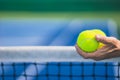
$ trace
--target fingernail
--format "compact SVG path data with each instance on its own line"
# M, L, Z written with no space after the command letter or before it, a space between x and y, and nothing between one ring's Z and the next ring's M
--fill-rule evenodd
M99 39L102 37L100 35L96 35L96 38L99 42Z

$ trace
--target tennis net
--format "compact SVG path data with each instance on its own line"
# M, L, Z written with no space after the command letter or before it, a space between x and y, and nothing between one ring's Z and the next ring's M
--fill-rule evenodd
M50 47L44 46L45 47L41 46L37 47L33 46L34 47L29 47L25 46L27 47L0 47L0 80L89 80L120 80L120 58L116 58L103 60L98 62L88 59L83 59L80 55L76 53L75 48L71 46L70 47L66 46L48 46Z

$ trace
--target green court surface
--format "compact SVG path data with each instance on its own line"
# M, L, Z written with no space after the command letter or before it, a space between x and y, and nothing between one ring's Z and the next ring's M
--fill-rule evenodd
M90 19L97 19L95 18L100 19L111 19L115 20L119 25L120 23L120 11L114 12L97 12L99 11L95 12L21 12L23 11L16 12L2 11L0 11L0 18L57 18L68 19L72 19L76 18L81 19L87 19L85 18Z

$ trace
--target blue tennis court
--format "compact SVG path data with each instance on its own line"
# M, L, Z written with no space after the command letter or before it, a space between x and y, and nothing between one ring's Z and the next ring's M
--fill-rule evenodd
M104 20L98 19L92 20L88 19L84 20L74 19L31 19L33 20L26 19L22 20L18 19L1 19L0 22L0 46L74 46L76 42L78 34L82 31L84 30L91 29L100 29L104 31L107 35L107 36L111 36L118 37L117 31L117 27L115 22L111 20ZM120 77L119 70L119 63L103 62L57 62L59 63L53 62L49 62L43 63L35 62L27 63L23 62L17 63L1 62L0 65L0 80L89 80L119 80L119 75Z

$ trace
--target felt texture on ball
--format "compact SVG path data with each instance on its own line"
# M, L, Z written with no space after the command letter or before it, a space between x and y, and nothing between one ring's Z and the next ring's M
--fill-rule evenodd
M79 48L85 52L91 53L104 46L104 44L97 41L95 37L97 34L104 36L106 36L106 34L102 31L98 29L94 29L92 30L88 30L82 31L79 35L77 41L77 45L78 43Z

